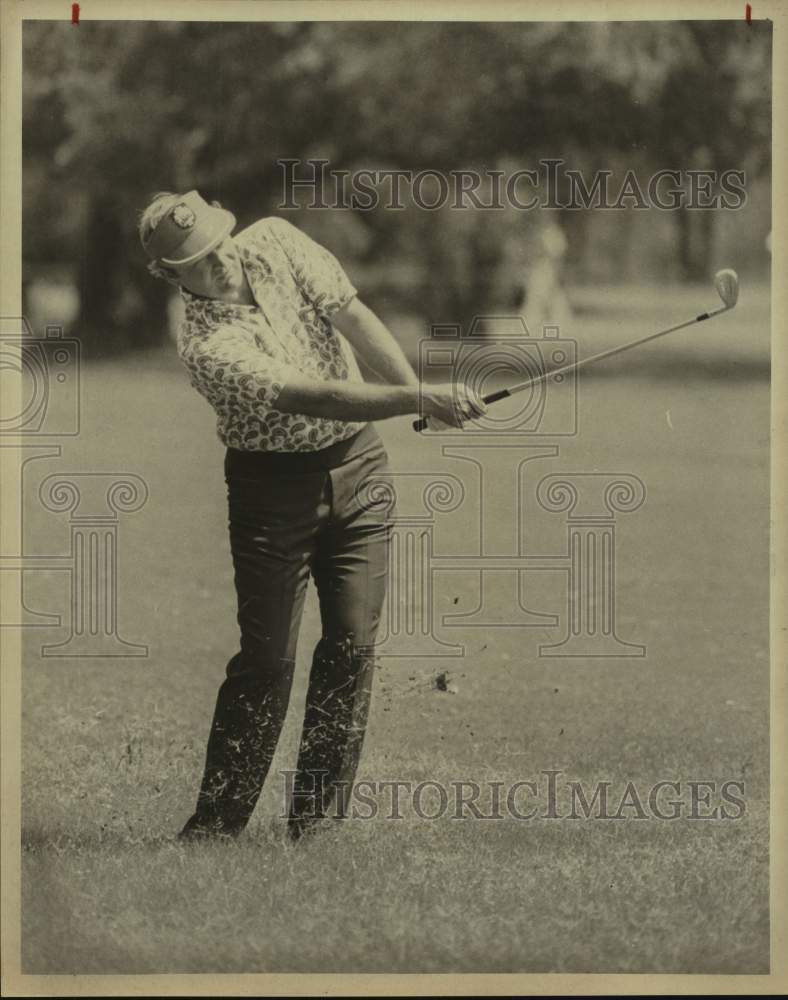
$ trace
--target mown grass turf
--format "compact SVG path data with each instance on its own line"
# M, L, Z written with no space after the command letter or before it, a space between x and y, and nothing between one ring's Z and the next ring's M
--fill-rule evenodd
M280 769L292 767L308 660L319 629L314 593L308 598L291 712L269 782L249 832L237 844L180 846L172 838L193 806L216 689L237 640L219 445L209 409L168 354L91 366L84 373L83 431L55 462L30 463L26 508L27 551L64 552L68 544L67 524L35 503L37 481L56 469L129 471L144 476L151 491L146 507L120 521L119 618L122 637L150 646L146 659L44 660L39 645L65 636L56 629L27 634L23 672L23 964L26 972L388 971L765 972L768 968L768 384L758 366L726 362L725 338L749 338L762 361L768 314L744 294L739 313L720 322L718 346L699 363L697 342L685 355L677 344L670 365L625 375L626 366L580 383L580 434L560 442L560 457L528 464L526 477L528 552L562 552L566 537L565 519L534 510L533 489L540 476L557 471L618 471L640 476L649 493L643 509L617 519L619 637L648 647L644 660L540 659L537 646L558 639L557 629L443 629L443 638L464 644L465 656L438 660L384 659L379 667L360 777L372 780L532 781L551 768L592 788L601 779L646 791L659 780L744 781L747 812L736 820L646 820L386 819L327 824L318 836L294 848L282 838ZM588 319L583 355L612 337L633 338L705 304L678 291L640 315L633 309ZM415 439L406 419L379 424L395 469L462 474L462 464L441 455L441 438ZM436 528L436 552L471 553L479 532L477 485L466 466L467 502ZM479 601L478 577L466 571L442 573L437 586L436 615L471 611ZM559 574L533 573L527 577L527 606L564 615L565 595ZM65 610L64 573L28 574L28 605ZM492 516L511 522L512 498L502 486ZM450 691L433 684L441 671L449 671Z

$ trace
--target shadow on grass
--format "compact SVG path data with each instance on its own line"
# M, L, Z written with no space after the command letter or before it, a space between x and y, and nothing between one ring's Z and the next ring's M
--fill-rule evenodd
M178 844L174 833L154 833L143 836L135 836L116 831L103 831L99 828L65 830L54 828L45 829L39 826L23 826L21 834L21 847L23 852L28 852L80 850L111 850L143 847L155 849Z
M118 830L103 830L99 827L65 829L54 827L45 828L38 824L23 825L20 841L22 851L26 853L86 851L91 852L100 851L109 852L133 849L146 849L155 850L174 847L184 851L214 850L276 849L285 853L302 853L315 841L327 842L328 826L323 829L323 836L315 835L294 843L287 835L285 823L281 821L253 825L236 838L212 838L194 841L180 841L176 831L158 832L137 835Z

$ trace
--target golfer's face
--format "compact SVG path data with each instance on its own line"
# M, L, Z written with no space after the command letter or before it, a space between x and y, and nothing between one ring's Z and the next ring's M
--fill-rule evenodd
M200 295L220 299L235 292L242 287L244 279L243 270L236 246L232 238L228 237L207 255L192 264L178 267L179 280L188 290Z

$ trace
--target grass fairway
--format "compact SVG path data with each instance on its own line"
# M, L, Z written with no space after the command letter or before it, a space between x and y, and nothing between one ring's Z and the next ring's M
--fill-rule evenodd
M150 647L145 659L42 659L39 646L66 636L56 629L27 632L23 680L23 970L28 973L282 972L633 972L766 973L769 966L768 804L768 643L769 385L761 362L769 356L766 300L743 295L740 308L716 330L619 360L579 385L580 434L560 442L560 456L528 463L526 500L540 476L555 472L626 471L646 483L643 509L618 518L618 635L648 648L643 659L551 659L538 657L538 645L560 639L560 629L469 628L443 633L466 648L462 658L381 661L359 778L372 780L542 782L550 769L590 790L607 780L618 801L628 781L644 794L658 781L743 781L746 810L739 819L691 819L687 792L679 819L547 819L419 818L407 807L402 818L328 823L318 836L294 848L283 841L282 780L273 772L249 831L236 844L180 846L171 840L193 806L216 689L237 641L220 446L210 413L170 354L90 367L85 371L83 430L58 459L29 463L25 527L30 552L65 552L68 520L44 511L36 501L38 482L57 470L130 471L146 479L151 498L140 512L122 519L119 536L119 632ZM580 356L700 310L697 292L622 304L618 312L579 319ZM379 424L395 470L462 473L464 464L442 454L440 435L417 440L404 419ZM314 593L310 593L299 648L299 671L286 727L272 772L293 766L308 661L319 627ZM478 500L466 462L467 498L436 535L436 551L469 552L479 529ZM472 611L478 602L478 574L446 570L437 589L436 615ZM561 552L567 539L564 515L533 512L526 505L528 552ZM562 577L552 572L528 574L527 606L566 617ZM42 610L66 608L66 573L29 573L27 605ZM496 517L513 517L502 470ZM435 687L437 672L449 671L452 691Z

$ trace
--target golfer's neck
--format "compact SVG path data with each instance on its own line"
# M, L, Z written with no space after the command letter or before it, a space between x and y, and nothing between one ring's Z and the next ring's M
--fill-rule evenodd
M246 286L235 293L229 293L219 297L221 301L231 304L256 305L254 298L250 290Z
M255 305L257 304L244 269L244 281L242 286L237 290L230 290L218 297L220 301L226 302L230 304Z

